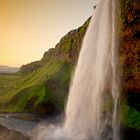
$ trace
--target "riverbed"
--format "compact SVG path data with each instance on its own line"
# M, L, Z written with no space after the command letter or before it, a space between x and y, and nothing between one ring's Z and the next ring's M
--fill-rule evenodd
M40 116L36 114L18 113L6 113L4 114L0 114L0 140L23 140L21 139L29 140L32 135L33 131L38 125L42 124L42 123L47 125L51 124L55 124L59 122L63 117L63 115L55 115L47 117L43 116ZM5 136L10 136L6 138L5 137ZM8 138L10 137L11 139ZM16 136L17 134L17 138ZM18 139L15 139L16 138Z
M18 132L11 130L10 130L5 127L0 125L0 140L27 140L31 139L27 136L25 136Z
M23 137L23 139L28 138L31 136L32 130L36 127L34 126L38 126L36 125L44 119L40 117L35 114L18 113L6 113L4 114L0 114L0 140L3 140L3 136L4 138L6 135L8 140L8 135L10 135L11 139L17 135L18 139ZM5 137L4 139L6 139Z

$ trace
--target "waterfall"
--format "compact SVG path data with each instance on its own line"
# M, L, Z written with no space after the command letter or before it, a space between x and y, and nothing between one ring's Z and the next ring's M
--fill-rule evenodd
M118 117L119 101L119 77L117 73L117 59L118 53L115 31L115 6L116 8L115 0L100 0L97 5L96 9L94 12L89 26L84 39L76 69L72 80L65 112L66 115L65 120L63 127L53 128L50 131L50 128L46 130L45 134L45 138L39 138L42 140L104 140L119 140L119 121Z
M66 110L66 117L65 128L69 136L73 135L73 138L80 137L77 139L98 140L119 140L119 122L117 115L118 111L119 99L119 80L117 74L116 68L117 64L117 53L115 33L115 0L101 0L92 18L88 29L84 39L82 48L80 54L79 59L70 91L67 105Z

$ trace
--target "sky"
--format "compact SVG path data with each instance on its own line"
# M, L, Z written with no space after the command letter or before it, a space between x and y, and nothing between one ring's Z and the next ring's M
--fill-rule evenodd
M91 16L93 11L93 7L95 3L94 0L0 0L0 65L6 65L10 66L19 67L24 64L38 60L42 58L44 52L50 48L54 47L65 34L71 30L79 27Z

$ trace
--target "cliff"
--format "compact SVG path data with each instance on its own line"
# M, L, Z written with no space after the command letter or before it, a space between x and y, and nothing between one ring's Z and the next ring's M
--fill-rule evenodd
M21 67L19 71L16 75L0 75L0 112L29 112L44 113L48 113L59 112L63 110L65 101L67 97L71 75L78 57L83 38L90 20L89 18L82 26L77 29L71 31L61 39L59 43L55 47L50 49L44 53L43 58L39 61L32 62L28 64ZM5 94L2 93L5 92Z
M45 65L51 61L66 61L72 64L75 64L77 60L79 52L81 47L82 41L88 25L90 20L90 17L82 26L77 29L71 31L63 37L61 39L59 43L57 44L56 44L55 48L52 48L48 50L48 51L44 53L43 58L39 61L32 62L26 65L21 66L19 72L23 74L29 73L39 69L41 67Z
M126 2L125 9L126 9L124 12L124 27L121 36L122 44L121 49L121 53L124 66L124 71L123 78L124 82L123 87L125 92L133 93L134 94L139 93L140 89L140 82L137 81L140 81L140 14L139 16L140 10L140 1L136 0Z
M140 117L140 13L140 1L138 0L121 0L121 8L122 12L123 26L122 31L120 35L121 44L120 49L121 62L123 65L122 86L122 95L125 100L125 105L122 105L123 110L122 108L123 121L125 129L126 135L125 133L126 140L132 139L139 140L140 138L140 121L139 123Z

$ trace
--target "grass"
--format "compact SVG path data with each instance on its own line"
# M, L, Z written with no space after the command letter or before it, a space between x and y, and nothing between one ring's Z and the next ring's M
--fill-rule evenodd
M130 106L125 104L126 105L123 105L122 109L121 120L122 124L126 127L131 128L140 132L140 112L139 112L134 108Z
M65 86L64 86L70 79L70 78L72 67L69 63L61 61L60 62L56 61L57 62L50 62L46 64L46 65L35 71L29 74L25 74L5 75L0 75L0 112L23 112L30 111L34 110L37 106L43 102L47 103L50 99L56 102L58 106L63 106L64 102L63 103L64 98L64 94L66 94ZM54 83L50 83L47 81L55 81L56 86L54 85L48 85ZM51 96L50 93L50 89L53 94ZM50 88L54 86L54 89ZM56 92L55 94L53 93Z

